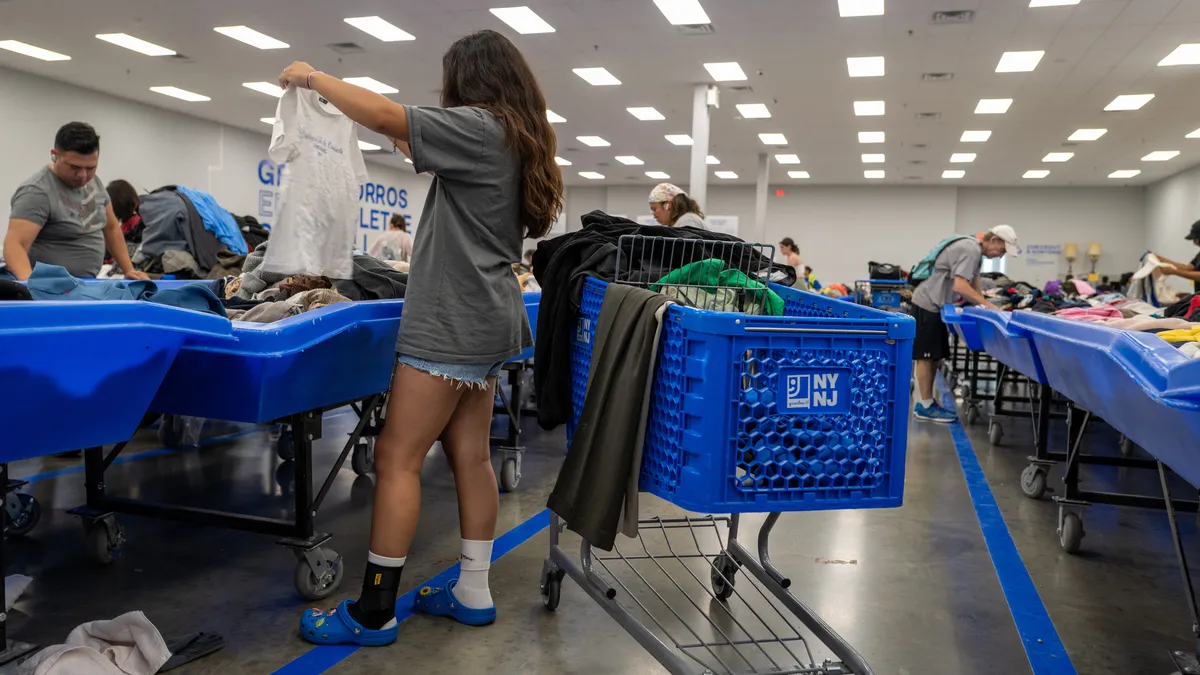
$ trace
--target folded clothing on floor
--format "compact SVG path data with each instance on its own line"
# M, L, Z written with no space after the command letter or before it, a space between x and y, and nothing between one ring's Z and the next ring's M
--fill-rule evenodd
M190 284L177 288L160 290L153 281L120 281L116 280L87 284L72 276L61 266L37 263L26 284L33 300L72 301L144 301L225 316L226 312L221 302L206 284Z

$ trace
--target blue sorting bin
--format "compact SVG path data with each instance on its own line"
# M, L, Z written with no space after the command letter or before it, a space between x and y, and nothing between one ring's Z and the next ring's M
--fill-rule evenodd
M772 317L708 311L675 305L666 313L654 382L639 487L690 511L722 513L892 507L902 502L914 320L909 317L773 285L785 302L785 317ZM583 407L595 333L607 284L593 278L586 279L571 354L575 423Z
M1045 368L1048 384L1062 395L1098 416L1194 485L1200 486L1200 361L1189 359L1172 346L1152 334L1126 331L1090 323L1078 322L1032 312L1016 312L1012 322L1028 331Z
M540 292L523 293L523 299L531 330L531 333L536 341L537 324L542 293ZM534 347L531 346L519 355L509 361L524 361L534 358Z
M251 423L264 423L309 410L314 410L366 397L389 389L395 358L403 300L382 300L335 304L269 324L233 322L233 342L202 339L189 340L176 357L151 404L151 411Z
M185 340L198 338L215 345L231 342L231 321L214 315L144 302L16 302L0 303L0 381L6 393L0 412L0 429L4 429L4 440L0 447L0 461L6 462L124 441L132 437Z
M1047 384L1045 371L1029 332L1012 322L1013 313L974 307L957 308L947 304L942 311L943 321L957 332L970 350L986 352L1001 363L1040 384Z

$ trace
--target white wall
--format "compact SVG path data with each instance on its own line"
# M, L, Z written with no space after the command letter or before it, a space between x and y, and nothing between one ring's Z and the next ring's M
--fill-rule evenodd
M269 127L258 134L10 70L0 69L0 144L0 237L7 228L10 197L17 186L48 161L56 130L67 121L85 121L95 126L101 137L101 158L98 174L105 182L118 178L126 179L143 192L168 184L179 184L209 192L227 209L238 215L251 215L270 223L274 195L279 189L271 177L276 173L270 163L263 165L269 140ZM361 199L359 246L382 226L385 230L389 213L402 212L416 225L428 190L429 179L368 161L367 167L373 182L383 185L382 198Z
M1176 261L1187 262L1192 260L1197 253L1196 247L1184 238L1189 232L1192 224L1200 219L1200 167L1196 167L1146 187L1146 210L1147 248ZM1191 291L1192 282L1176 278L1171 278L1170 283L1178 291Z

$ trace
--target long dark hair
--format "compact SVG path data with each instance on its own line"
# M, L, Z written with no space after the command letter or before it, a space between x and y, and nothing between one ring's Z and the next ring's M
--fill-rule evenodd
M108 183L106 190L113 208L114 214L120 222L124 222L133 216L138 210L140 202L136 189L126 181L119 178Z
M390 221L390 228L394 230L398 230L403 232L407 232L407 223L404 216L402 214L396 213L391 216Z
M453 44L443 57L442 107L471 106L487 110L505 124L509 144L518 154L523 170L521 216L528 238L539 238L548 234L562 207L563 182L561 171L555 161L556 138L546 116L547 103L536 78L522 54L508 39L495 31L483 30L460 39Z
M677 223L680 218L687 213L693 213L703 219L704 215L698 202L693 199L686 194L681 193L676 195L670 202L670 215L672 224Z

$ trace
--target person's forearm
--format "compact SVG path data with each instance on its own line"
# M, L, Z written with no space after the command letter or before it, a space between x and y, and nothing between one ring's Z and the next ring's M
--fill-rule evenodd
M319 71L313 73L307 80L311 88L331 103L350 119L371 130L405 142L409 141L409 133L406 114L403 106L369 90L351 84Z
M969 283L960 277L956 277L954 282L953 289L956 293L973 304L978 305L985 305L990 304L984 296Z
M105 237L106 245L111 254L115 262L126 275L135 270L128 253L128 249L122 232L118 226L117 228L105 228Z
M1182 278L1195 281L1200 281L1200 271L1190 269L1186 269L1186 266L1181 266L1176 268L1173 274Z
M27 281L32 272L32 267L28 255L28 248L23 246L18 242L12 241L6 238L3 246L3 250L5 261L8 271L21 281Z

